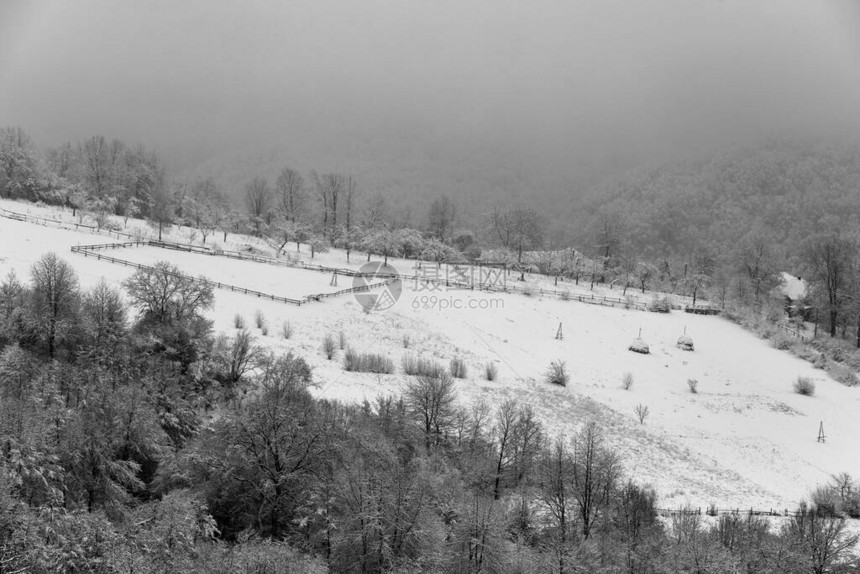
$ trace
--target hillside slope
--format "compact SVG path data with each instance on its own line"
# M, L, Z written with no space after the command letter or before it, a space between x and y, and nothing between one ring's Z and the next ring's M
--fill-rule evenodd
M390 311L366 314L350 295L295 307L218 289L212 316L216 332L234 333L233 318L238 312L249 325L259 309L270 324L268 337L254 329L259 343L274 350L293 350L307 358L314 369L317 395L354 402L401 390L405 379L398 365L405 354L432 358L446 365L453 356L465 359L470 375L457 383L457 391L464 405L487 403L491 408L508 398L533 407L551 433L569 436L586 421L597 421L623 458L626 473L639 482L655 485L663 506L716 504L721 507L790 508L835 472L860 473L860 459L854 456L860 429L858 389L842 386L802 361L775 349L726 320L676 312L666 315L581 304L577 302L517 295L456 291L433 293L450 306L419 304L428 293L406 282L399 303ZM105 242L103 238L0 219L0 274L12 269L24 277L33 261L47 250L58 252L76 268L84 285L92 285L101 277L120 283L133 269L69 253L72 244ZM387 354L399 368L395 375L345 373L339 358L327 361L319 350L324 336L341 332L357 351ZM245 280L252 284L291 280L289 270L245 262ZM551 361L566 360L572 378L567 388L545 384L543 373ZM798 375L812 378L818 387L814 398L794 394L792 384ZM211 257L183 262L187 273L215 272ZM640 330L652 351L649 356L631 353L626 348ZM695 339L695 352L678 350L674 344L684 330ZM496 362L500 379L491 383L482 378L483 364ZM637 404L647 405L651 413L642 425L632 411ZM289 320L295 333L289 341L279 337L281 323ZM625 392L619 384L625 371L634 375L634 386ZM828 438L824 445L815 441L822 421ZM699 380L698 394L691 394L686 383L691 378ZM554 339L559 323L563 323L564 339ZM344 258L342 253L331 252L330 259ZM410 338L409 349L403 347L404 334ZM457 300L462 309L450 308Z
M729 251L749 232L764 232L792 259L804 239L815 233L839 229L846 231L856 230L860 221L860 146L778 142L761 145L735 149L705 158L640 170L605 182L591 189L583 202L570 212L574 236L584 244L593 243L604 218L614 219L621 225L623 237L627 242L656 256L670 254L685 255L693 249L706 247L716 253Z

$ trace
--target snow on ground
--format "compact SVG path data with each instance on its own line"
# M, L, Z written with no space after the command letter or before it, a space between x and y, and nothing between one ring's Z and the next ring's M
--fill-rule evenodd
M527 272L521 282L519 273L510 271L504 276L504 283L515 290L527 288L537 294L542 289L550 291L569 292L572 297L581 296L598 298L627 299L648 304L657 296L668 298L673 304L681 306L692 303L692 298L676 294L657 293L650 291L642 292L633 285L624 293L623 286L600 284L592 286L585 280L577 282L560 278L557 282L554 278ZM268 255L274 255L272 248L261 239L232 233L227 234L226 241L221 231L208 236L205 244L199 230L182 226L171 226L163 229L163 240L168 241L211 247L216 245L226 250L244 251L251 247ZM357 270L369 260L363 252L353 252L348 261L344 250L333 249L328 252L312 254L309 245L288 243L283 252L293 260L302 263ZM465 265L453 265L426 263L420 264L414 260L393 257L388 259L388 264L404 276L437 277L442 280L458 278L458 272L475 277L486 277L487 271ZM73 216L71 210L60 207L6 199L0 199L0 207L19 213L37 217L48 218L71 224L80 223L95 225L95 220L87 214ZM158 237L158 230L147 222L139 219L108 216L109 220L124 233L154 239ZM96 237L91 243L104 243Z
M329 293L351 287L350 278L339 277L337 286L331 286L332 274L317 271L274 266L265 266L249 261L233 259L213 255L209 256L154 247L132 247L120 249L113 249L100 252L106 255L145 265L152 265L160 261L167 260L179 267L185 273L194 276L204 275L211 280L282 297L301 299L307 296L323 293ZM260 273L262 267L266 272Z
M457 382L458 395L465 404L484 402L492 406L510 398L533 407L553 435L570 435L586 421L598 421L611 445L620 450L628 475L657 489L663 508L688 503L701 508L713 503L722 508L791 509L815 486L839 471L859 476L858 438L860 434L860 390L840 385L807 363L778 350L723 318L678 313L660 314L588 305L556 298L450 290L424 290L407 280L398 303L389 311L365 313L352 296L341 296L296 307L220 290L211 314L215 330L233 334L233 315L242 313L250 326L258 308L269 319L269 337L254 329L259 342L276 351L292 350L304 356L314 368L318 396L355 402L400 390L405 382L399 364L405 353L447 361L456 356L468 362L468 379ZM105 238L0 219L0 275L12 267L24 279L33 261L46 251L56 251L76 268L85 286L103 277L117 283L132 273L132 269L68 252L71 245L103 242ZM152 257L183 261L183 267L209 273L238 273L250 286L301 284L306 271L154 249ZM346 373L339 360L327 361L319 350L325 334L341 332L355 350L389 355L398 367L398 375ZM544 384L542 375L551 361L566 360L572 382L565 388ZM817 383L814 398L794 394L792 385L797 376L808 376ZM640 333L651 349L650 356L629 352L626 348ZM695 352L678 350L674 344L685 329L695 342ZM482 379L483 365L491 361L498 365L499 377L494 383ZM280 325L288 320L295 331L291 340L280 339ZM632 409L642 403L651 413L641 425ZM626 371L634 376L633 387L625 392L619 382ZM821 421L828 438L824 445L816 440ZM328 261L342 264L343 253L326 253ZM686 381L698 379L698 394L691 394ZM554 339L560 322L563 327L563 340ZM128 256L138 249L109 252ZM325 289L329 275L317 274ZM410 336L409 349L403 348L404 335ZM231 262L243 265L229 272ZM357 266L365 257L353 257Z

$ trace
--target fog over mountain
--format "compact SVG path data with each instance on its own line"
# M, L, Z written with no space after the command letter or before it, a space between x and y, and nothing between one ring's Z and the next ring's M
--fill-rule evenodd
M226 185L240 185L260 168L265 175L281 166L354 173L366 187L459 194L475 188L506 197L530 190L569 191L612 172L763 137L809 135L826 138L850 135L860 124L860 4L852 0L649 0L509 2L496 0L412 2L379 1L203 2L2 2L0 14L0 125L22 125L42 147L99 133L157 148L175 177L219 170Z

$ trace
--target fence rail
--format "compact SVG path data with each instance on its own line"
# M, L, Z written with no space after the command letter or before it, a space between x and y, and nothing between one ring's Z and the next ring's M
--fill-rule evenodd
M705 515L717 517L726 515L745 516L795 517L802 514L802 510L776 509L772 509L763 510L750 508L748 509L740 508L728 509L712 508L714 507L704 509L700 507L697 508L656 509L657 514L664 517L681 516L698 516Z
M802 341L809 341L809 336L801 332L797 329L778 323L774 324L781 330L786 333L794 337L798 338Z
M201 277L195 278L191 276L191 280L217 288L253 296L263 299L301 306L308 299L295 299L262 292L212 280ZM124 259L109 256L98 252L102 249L109 248L113 245L123 246L123 244L107 244L100 246L91 245L83 246L72 246L71 251L82 255L86 257L94 257L98 260L104 260L113 263L133 268L154 271L154 267L129 261ZM126 246L145 244L148 242L129 242Z

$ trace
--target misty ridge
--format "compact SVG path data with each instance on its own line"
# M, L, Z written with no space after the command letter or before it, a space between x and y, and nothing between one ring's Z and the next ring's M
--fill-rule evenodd
M307 0L242 2L0 1L0 574L78 572L102 574L375 573L497 574L860 573L860 463L857 453L860 360L860 0L435 0L431 2Z

